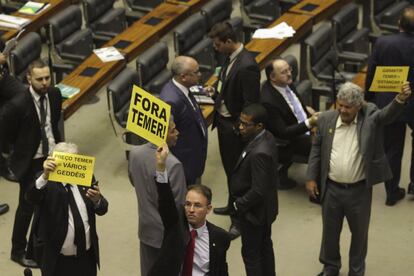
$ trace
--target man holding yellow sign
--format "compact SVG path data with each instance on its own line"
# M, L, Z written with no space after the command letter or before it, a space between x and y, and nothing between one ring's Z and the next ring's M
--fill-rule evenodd
M96 266L99 262L99 252L98 237L96 231L95 215L105 215L108 209L108 202L101 194L97 181L92 183L92 172L94 159L77 154L77 146L69 143L58 143L54 149L54 157L49 156L43 164L43 173L36 181L35 186L28 191L26 195L28 201L38 206L32 228L32 234L29 242L31 251L27 255L32 255L40 266L43 276L65 276L76 275L95 276L97 272ZM81 184L93 187L75 186L90 176L89 183ZM66 178L70 184L61 180ZM64 160L57 162L58 158Z
M414 77L414 6L408 6L403 12L400 18L399 23L400 32L393 34L380 37L376 42L369 63L366 81L366 100L373 102L380 108L384 107L392 101L395 97L395 92L400 92L403 83L409 80L413 91ZM406 124L413 130L414 124L414 98L410 98L407 103L403 114L394 122L388 125L384 129L384 147L393 176L391 180L385 182L385 185L387 194L386 205L390 206L394 205L405 196L405 189L399 187L401 168L401 162L403 154ZM408 194L414 194L414 150L411 157L410 182L408 186ZM414 149L414 141L412 140L412 146Z

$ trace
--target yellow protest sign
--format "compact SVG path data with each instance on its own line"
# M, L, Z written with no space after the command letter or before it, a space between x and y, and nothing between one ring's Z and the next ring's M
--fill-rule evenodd
M91 186L91 184L94 166L95 161L95 157L86 156L82 155L66 153L58 152L53 152L53 157L56 159L57 167L54 172L50 173L49 180L54 181L78 185L87 186Z
M407 81L409 66L377 66L375 71L374 78L371 84L370 91L377 92L401 92L401 87L403 83Z
M166 140L171 109L170 105L147 92L139 87L134 85L131 97L130 107L128 117L126 128L132 132L144 138L157 146L161 146Z

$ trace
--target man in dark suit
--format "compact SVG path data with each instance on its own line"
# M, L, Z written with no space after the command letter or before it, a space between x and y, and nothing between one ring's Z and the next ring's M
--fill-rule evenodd
M240 138L237 133L236 121L238 120L240 113L244 106L259 101L260 85L260 70L253 56L246 50L241 42L239 42L237 36L232 27L229 23L217 23L209 33L209 37L213 39L214 47L218 52L225 54L227 58L219 73L214 96L215 100L213 128L217 125L219 146L221 158L226 175L228 188L230 176L240 154L242 150L242 143ZM223 208L214 208L215 214L229 215L232 211L232 200L229 192L229 198L227 206ZM231 232L234 238L240 234L236 228L231 227Z
M383 149L383 126L395 120L403 112L405 103L411 93L408 83L401 87L402 92L396 96L394 100L381 110L371 103L364 103L362 89L357 85L347 82L340 89L337 96L337 110L331 110L321 114L318 121L317 133L312 145L308 166L306 188L311 197L315 197L321 192L323 229L321 250L319 260L325 266L319 276L337 276L341 267L341 261L339 243L344 217L346 217L352 235L349 256L349 276L363 276L365 272L365 260L367 252L368 234L372 197L372 185L391 179L392 174ZM316 182L320 182L320 191Z
M237 162L230 179L230 187L231 195L235 198L234 206L240 220L240 225L242 244L242 255L244 262L247 276L268 276L275 275L275 264L272 240L271 239L271 225L275 221L278 211L277 187L279 179L277 174L278 158L277 148L275 140L272 134L265 129L267 118L267 113L265 108L259 104L251 104L243 109L240 116L239 130L242 137L246 144Z
M6 141L5 134L9 135L13 149L10 158L10 169L15 174L19 181L20 188L19 195L19 203L16 213L13 229L11 259L16 262L24 266L34 267L37 265L34 262L25 258L25 251L27 243L26 237L32 216L33 212L33 205L29 203L25 200L24 195L34 182L36 178L36 174L42 170L42 164L48 155L50 150L57 142L61 141L58 125L61 113L62 100L60 91L56 88L50 87L51 80L49 67L42 60L37 60L30 65L27 78L30 86L25 92L15 96L3 106L3 122L5 131L1 131L0 137L0 141Z
M280 147L279 157L284 165L281 174L281 181L280 186L287 188L294 186L293 182L289 182L287 176L287 171L292 161L293 154L304 156L309 156L311 145L311 137L310 129L316 125L319 113L315 112L312 108L304 105L294 86L292 86L292 78L291 69L288 63L281 58L275 58L267 65L265 69L267 80L262 88L261 95L261 102L267 110L269 117L267 129L278 139L288 140L288 145Z
M366 99L374 103L380 108L382 108L391 102L395 98L395 93L386 93L370 92L369 89L373 80L375 71L377 66L409 66L408 80L412 86L414 82L414 6L410 6L405 8L400 18L399 23L400 32L393 34L380 37L376 42L374 46L372 56L370 57L366 81ZM384 129L384 148L390 165L393 177L385 182L386 193L387 193L386 205L390 206L394 205L405 196L405 189L399 187L401 171L401 161L403 155L406 125L410 126L413 136L414 122L414 99L410 98L403 114L394 122L388 125ZM414 194L414 151L412 151L411 157L410 180L408 187L408 194ZM414 148L414 139L411 138L412 147Z
M182 56L177 56L173 62L171 70L174 78L164 86L160 94L160 98L171 105L172 112L177 129L180 134L176 146L171 149L173 153L183 165L186 179L187 185L191 185L199 181L204 171L207 152L207 126L202 114L201 110L193 95L190 93L189 88L198 84L200 80L201 75L197 61L190 57Z
M96 181L90 188L52 181L48 180L49 174L56 169L57 163L53 157L48 157L43 164L43 173L27 193L27 199L37 207L30 242L33 246L34 259L39 263L43 276L71 276L76 275L93 276L97 275L96 265L99 264L99 248L95 215L105 215L108 209L108 202L102 195ZM55 151L77 154L78 150L76 145L68 143L60 143L53 147Z
M148 275L155 276L174 275L189 276L193 275L228 276L228 268L226 260L226 253L230 244L230 238L226 231L210 223L206 220L206 216L212 209L211 203L212 195L211 191L207 186L201 185L190 185L188 189L184 206L176 207L171 188L168 184L169 177L165 162L168 155L168 148L165 144L163 147L158 148L156 155L156 182L159 198L159 212L165 228L163 242L160 254L158 259Z

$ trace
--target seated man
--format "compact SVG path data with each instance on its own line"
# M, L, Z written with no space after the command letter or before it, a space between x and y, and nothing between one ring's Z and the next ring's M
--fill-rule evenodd
M206 220L207 213L210 213L212 208L211 203L212 194L210 189L203 185L190 185L188 189L184 206L180 206L177 210L171 188L168 182L168 173L166 170L166 161L168 154L168 147L165 145L157 149L156 158L156 183L158 192L159 208L160 215L164 226L164 239L158 259L153 266L148 275L152 276L179 275L185 276L192 275L228 276L228 268L226 260L226 253L230 244L230 238L226 231L214 225Z
M281 58L276 58L269 63L265 69L267 80L262 88L261 95L261 102L265 107L269 115L269 123L267 128L276 138L281 139L288 140L288 145L280 147L280 161L284 166L281 172L280 188L290 188L296 184L287 181L287 171L292 161L292 156L295 154L302 156L309 156L311 145L310 129L316 125L319 113L315 112L312 108L303 105L300 97L292 85L292 78L291 69L288 63Z

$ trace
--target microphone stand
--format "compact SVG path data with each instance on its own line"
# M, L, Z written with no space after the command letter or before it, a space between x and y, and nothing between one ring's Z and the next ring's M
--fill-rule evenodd
M336 89L336 79L335 72L337 72L344 81L345 79L345 78L342 74L338 69L336 64L331 60L333 59L329 57L327 60L327 61L331 67L332 68L331 72L332 76L332 85L331 83L333 95L334 108L336 108L336 98L337 94Z

